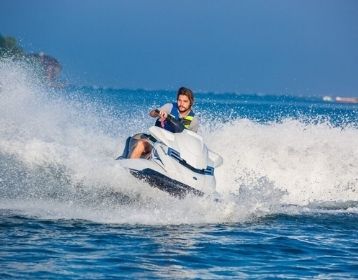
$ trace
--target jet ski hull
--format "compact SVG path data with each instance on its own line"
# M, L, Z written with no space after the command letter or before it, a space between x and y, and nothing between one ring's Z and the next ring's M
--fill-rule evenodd
M203 196L204 194L203 192L187 185L183 183L168 177L154 170L147 168L148 169L138 170L130 169L130 173L137 178L143 180L151 186L157 188L162 191L164 191L175 197L182 198L190 194L198 196Z

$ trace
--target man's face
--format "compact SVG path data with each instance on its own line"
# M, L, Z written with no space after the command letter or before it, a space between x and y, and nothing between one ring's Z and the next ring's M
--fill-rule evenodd
M190 102L189 98L185 95L179 95L177 102L180 114L181 113L188 111L190 108Z

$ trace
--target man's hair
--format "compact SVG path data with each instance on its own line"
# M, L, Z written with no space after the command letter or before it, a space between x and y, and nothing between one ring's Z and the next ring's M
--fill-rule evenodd
M190 108L193 105L194 101L194 95L192 91L189 88L181 87L178 89L177 96L177 100L178 100L180 95L184 95L187 96L190 102Z

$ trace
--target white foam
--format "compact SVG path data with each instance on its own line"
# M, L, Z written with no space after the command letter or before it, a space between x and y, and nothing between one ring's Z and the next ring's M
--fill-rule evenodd
M208 142L211 148L219 152L225 159L223 168L217 170L218 188L221 192L228 192L239 191L241 185L256 185L258 179L265 178L281 190L287 192L283 199L287 203L305 205L314 201L358 201L358 129L351 127L332 127L329 123L308 124L295 120L288 119L279 123L261 124L246 120L237 120L227 124L218 133L218 137L212 134L207 135Z
M236 222L282 211L282 204L292 204L309 207L313 203L358 201L358 130L352 127L338 128L327 123L311 124L288 119L278 123L260 124L250 120L240 119L224 124L217 124L218 129L214 131L204 126L203 133L210 148L224 156L224 165L216 170L217 184L220 199L217 203L211 198L189 197L183 200L178 200L137 180L119 167L114 159L123 145L126 136L145 126L141 120L130 120L135 124L130 128L122 126L120 119L114 117L100 104L83 100L80 93L76 100L61 97L57 92L47 90L25 65L9 62L0 62L0 106L1 110L0 127L0 153L4 168L0 182L0 192L6 195L0 201L0 209L18 210L28 215L57 219L86 219L98 222L119 223L162 224ZM124 203L116 198L116 194L123 194L129 199Z

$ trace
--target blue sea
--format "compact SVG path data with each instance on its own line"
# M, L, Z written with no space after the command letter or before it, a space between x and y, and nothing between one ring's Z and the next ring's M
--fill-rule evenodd
M80 86L48 87L29 66L4 60L0 65L0 279L279 279L358 279L358 104L342 104L322 101L321 97L294 96L278 94L228 92L222 93L196 91L194 109L201 119L200 132L208 147L223 157L224 164L215 170L217 183L215 196L175 198L133 177L114 160L122 152L127 136L140 132L146 132L154 120L148 116L148 110L175 100L176 90L134 90Z

